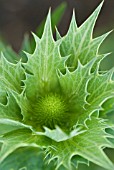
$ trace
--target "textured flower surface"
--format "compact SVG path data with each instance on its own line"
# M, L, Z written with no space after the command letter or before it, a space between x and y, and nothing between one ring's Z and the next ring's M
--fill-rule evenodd
M104 148L114 148L114 131L114 125L107 115L113 107L114 95L114 82L112 79L113 69L106 72L101 72L99 68L101 60L109 54L99 54L99 48L104 39L108 36L109 32L97 38L92 37L94 26L102 5L102 2L97 9L93 13L80 27L77 27L75 19L75 12L73 14L69 29L66 35L62 38L57 31L57 40L55 41L52 34L50 12L49 13L45 25L43 34L41 39L34 35L33 35L36 43L36 47L33 54L26 53L28 59L26 63L19 61L16 65L6 60L4 54L1 55L0 64L0 149L1 147L0 156L0 170L50 170L57 169L61 170L65 169L72 170L77 168L79 163L84 163L88 165L89 161L109 170L114 170L114 165L105 153Z

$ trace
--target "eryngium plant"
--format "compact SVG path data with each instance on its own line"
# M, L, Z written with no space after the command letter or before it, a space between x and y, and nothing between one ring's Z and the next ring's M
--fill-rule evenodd
M25 64L20 61L16 64L9 63L3 54L1 55L0 66L0 135L1 149L0 156L1 168L2 166L2 162L7 159L8 155L20 148L24 151L18 152L17 151L18 157L21 156L23 160L25 156L24 147L35 148L38 153L37 159L39 159L41 153L44 152L45 158L40 160L44 162L53 163L53 169L59 169L64 168L70 170L78 168L78 163L88 163L90 161L100 166L110 170L114 170L114 166L105 153L104 148L114 148L113 135L108 130L113 129L113 125L106 117L113 102L112 98L114 97L114 82L112 79L113 69L106 72L101 72L99 68L100 63L107 54L99 54L98 51L101 44L109 33L93 39L92 36L94 26L102 5L101 3L100 5L88 19L78 28L75 21L75 14L73 14L69 29L65 37L61 37L57 32L57 40L55 41L52 34L50 12L49 13L45 25L44 31L41 39L34 35L36 46L35 50L33 54L26 53L28 60ZM27 169L28 165L21 166L18 167ZM104 112L102 106L105 102L105 107ZM47 164L46 169L52 169ZM40 170L40 163L37 169ZM31 154L31 150L27 156Z

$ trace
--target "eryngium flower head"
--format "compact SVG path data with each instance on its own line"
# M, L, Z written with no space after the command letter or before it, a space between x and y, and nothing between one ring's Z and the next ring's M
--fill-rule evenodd
M53 163L53 169L60 169L63 167L70 170L77 167L79 162L86 163L90 161L109 170L113 170L114 166L103 150L106 147L114 147L113 140L110 140L114 137L104 130L110 127L108 121L106 122L103 118L107 114L98 114L102 109L103 102L106 106L106 113L110 109L106 102L111 102L114 95L114 83L112 80L113 69L101 74L99 70L100 61L108 54L100 54L98 52L100 45L109 33L108 33L96 38L92 38L93 29L102 4L101 4L88 19L78 28L75 21L75 14L73 14L70 26L67 34L63 38L57 32L57 38L56 42L53 38L51 26L50 11L49 13L46 22L43 34L41 39L34 35L36 43L36 47L33 54L26 53L28 59L26 63L18 62L17 64L13 64L7 61L2 53L0 64L0 132L1 150L0 154L1 168L3 170L4 165L7 160L8 155L12 153L13 157L23 158L25 157L26 163L24 164L20 161L18 168L22 168L25 167L30 169L29 156L34 157L34 162L40 161L41 165L45 160L40 159L43 152L46 156L45 159ZM52 169L49 164L45 169ZM26 146L28 150L24 148ZM11 160L11 154L9 158Z

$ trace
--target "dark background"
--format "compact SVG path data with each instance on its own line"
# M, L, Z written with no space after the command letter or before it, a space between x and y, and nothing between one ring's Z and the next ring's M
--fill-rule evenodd
M12 45L13 48L17 51L18 51L21 45L23 38L25 32L35 31L37 27L40 23L45 17L47 13L50 6L52 7L52 10L62 2L65 2L62 0L0 0L0 33L5 39L8 43ZM73 7L74 9L75 7L76 11L77 22L79 26L90 14L98 5L101 1L102 0L66 0L67 4L67 9L61 22L59 25L59 30L61 34L65 34L69 24L72 11ZM105 0L105 2L101 12L100 16L96 25L96 30L95 32L99 33L103 32L108 31L114 28L114 0Z

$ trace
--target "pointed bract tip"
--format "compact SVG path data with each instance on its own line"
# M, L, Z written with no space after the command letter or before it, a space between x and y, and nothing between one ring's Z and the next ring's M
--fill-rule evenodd
M37 45L37 43L38 43L40 39L35 33L31 32L32 35Z
M47 19L51 19L51 7L50 7L48 12Z
M70 24L68 31L67 35L68 34L71 32L74 32L75 33L77 29L77 26L75 13L75 9L73 9L73 11Z
M76 14L75 9L76 8L73 8L73 12L72 17L76 18L75 17L75 12Z
M98 8L100 5L102 7L104 3L104 0L102 0L103 1L99 4Z
M50 8L47 16L45 24L44 29L42 36L41 40L42 39L46 37L49 37L47 38L51 37L49 38L54 42L52 30L51 19L51 8Z
M50 25L51 27L51 7L50 7L48 12L45 24L44 29L45 30L48 24L48 27ZM43 33L44 33L44 32L43 31Z
M83 66L79 59L78 60L78 68L83 67Z
M111 29L108 33L107 31L107 34L111 34L114 30L113 28L112 31Z
M96 11L98 16L104 3L104 0L98 5L98 6L93 13L93 15Z
M75 22L76 25L76 17L75 13L76 15L75 8L73 8L72 17L71 22Z
M104 2L104 0L98 5L98 8L97 6L96 11L98 11L98 15L99 14L103 6Z
M104 39L105 41L105 37L106 38L114 31L112 30L109 31L102 35L103 36L104 35L105 36Z
M57 27L55 26L56 38L56 40L60 40L62 38L59 32Z

